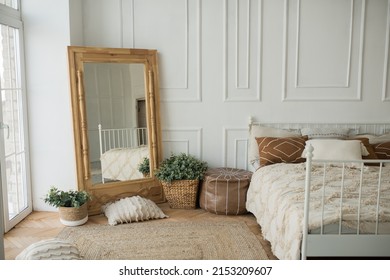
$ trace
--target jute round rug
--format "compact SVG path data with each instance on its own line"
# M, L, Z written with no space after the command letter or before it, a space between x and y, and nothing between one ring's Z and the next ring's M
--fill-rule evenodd
M108 225L88 225L64 228L57 237L65 240L72 241L78 247L83 258L89 260L126 260L130 259L149 260L268 260L267 255L259 241L244 222L212 222L206 221L192 222L172 222L155 220L150 221L112 226Z

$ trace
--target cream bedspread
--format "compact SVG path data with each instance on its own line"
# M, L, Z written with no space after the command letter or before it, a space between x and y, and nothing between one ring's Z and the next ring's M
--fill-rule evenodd
M247 194L247 210L255 215L265 238L271 243L273 252L279 259L299 259L302 236L304 197L305 163L297 164L286 164L282 163L266 166L259 169L254 173ZM364 167L363 185L361 197L360 220L360 232L368 231L368 224L374 222L376 217L377 199L378 173L379 167ZM358 210L357 204L359 200L360 168L345 168L342 208L342 225L353 228L357 225L356 221ZM340 204L342 167L326 166L326 183L324 199L324 224L338 223L340 215ZM309 226L309 230L315 229L321 226L321 220L323 184L323 167L313 166L312 175L311 198ZM380 194L379 213L378 212L380 222L390 222L390 167L383 167L382 172L382 181Z
M104 153L101 157L102 174L103 178L107 179L125 181L123 180L139 179L144 177L138 170L138 166L144 157L149 157L149 149L146 145L141 147L133 148L120 148L112 149Z

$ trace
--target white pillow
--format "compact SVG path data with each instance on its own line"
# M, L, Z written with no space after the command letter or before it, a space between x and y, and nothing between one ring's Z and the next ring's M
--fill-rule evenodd
M248 158L249 162L256 170L259 165L259 151L257 142L255 137L300 137L301 135L299 128L294 130L292 129L284 129L269 127L255 124L251 124L249 132L249 137Z
M27 247L21 253L16 256L15 260L77 260L82 259L79 252L78 248L70 242L54 238L52 239L42 240L32 244Z
M139 222L154 219L166 218L168 216L164 214L162 210L152 201L148 199L138 196L129 197L123 198L115 202L105 204L102 208L105 215L108 219L108 225L115 225L123 223Z
M390 133L386 133L388 134L377 135L369 134L360 134L353 136L355 137L368 138L370 144L377 144L385 142L389 142L390 140Z
M345 139L349 136L349 132L352 130L348 128L320 127L319 128L315 127L309 127L307 128L303 128L302 127L301 132L303 136L307 135L309 139L317 139L321 138L322 140L323 138L330 139L328 138L337 139Z
M314 139L306 141L306 147L301 156L306 158L307 148L310 144L314 148L313 153L313 160L349 160L362 160L362 151L365 153L362 148L362 144L360 140L350 140L328 139Z

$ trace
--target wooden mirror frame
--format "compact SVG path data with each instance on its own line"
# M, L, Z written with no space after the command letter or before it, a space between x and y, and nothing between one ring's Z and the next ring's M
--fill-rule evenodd
M158 166L162 158L160 114L160 107L157 54L157 50L112 48L83 47L75 46L68 46L68 52L73 122L76 160L78 189L87 191L92 195L92 199L89 204L88 211L90 215L101 214L101 206L109 202L128 196L139 195L150 199L157 203L165 201L161 185L154 175L154 171ZM103 63L144 63L145 93L147 120L147 125L149 140L150 164L150 177L147 178L107 183L92 184L89 157L89 147L87 127L87 117L84 86L84 62Z

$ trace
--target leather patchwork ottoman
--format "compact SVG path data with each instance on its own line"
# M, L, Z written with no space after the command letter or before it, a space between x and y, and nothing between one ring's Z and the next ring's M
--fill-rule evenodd
M199 206L206 211L217 214L228 215L237 215L246 213L246 195L252 176L252 172L246 170L231 168L212 168L207 170L202 181L199 199Z

